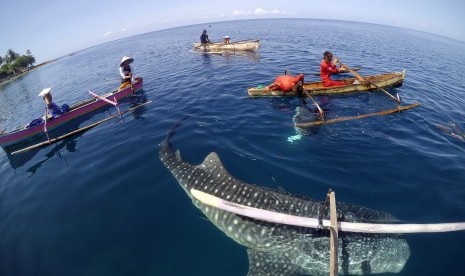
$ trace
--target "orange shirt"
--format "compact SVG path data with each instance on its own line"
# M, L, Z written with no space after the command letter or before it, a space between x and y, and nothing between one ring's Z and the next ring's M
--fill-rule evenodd
M304 75L302 74L295 76L285 75L279 76L276 78L274 82L277 83L277 84L281 90L285 92L290 91L291 91L295 84L304 79Z

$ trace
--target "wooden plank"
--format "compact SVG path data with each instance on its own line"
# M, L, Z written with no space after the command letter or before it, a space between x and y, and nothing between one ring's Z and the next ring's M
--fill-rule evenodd
M98 125L109 120L120 116L120 114L116 114L118 115L113 115L111 116L84 127L80 128L68 133L58 137L50 139L50 140L35 144L31 146L12 152L11 155L15 155L19 154L35 149L52 144L65 139L69 137L85 131ZM150 103L153 101L149 101L147 102L131 108L121 113L122 114L129 112L137 108Z
M328 195L330 198L330 222L331 220L330 227L330 252L331 256L330 261L330 276L338 276L338 233L337 214L335 196L335 194L332 190Z
M305 128L322 125L325 124L331 124L340 122L345 121L360 119L377 116L387 115L400 112L416 107L420 105L420 103L415 103L410 105L404 106L399 106L398 108L386 110L378 112L366 114L364 114L356 116L350 116L337 118L323 121L318 121L301 123L297 123L294 125L300 128Z

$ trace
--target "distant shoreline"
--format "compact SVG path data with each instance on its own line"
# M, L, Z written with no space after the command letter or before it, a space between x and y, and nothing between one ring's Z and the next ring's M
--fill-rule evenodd
M20 77L25 75L30 72L42 66L55 61L58 59L53 59L55 60L46 61L35 66L30 67L25 71L19 73L7 78L0 81L0 85L6 84Z

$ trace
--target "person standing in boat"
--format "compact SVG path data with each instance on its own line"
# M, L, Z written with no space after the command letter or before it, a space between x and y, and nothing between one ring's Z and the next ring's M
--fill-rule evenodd
M224 44L230 44L231 43L231 39L230 36L227 35L223 37L223 40Z
M205 30L204 29L201 36L200 35L200 40L201 44L204 44L202 45L206 44L211 43L207 34L207 31Z
M47 111L47 115L48 114L53 117L53 118L61 115L69 111L69 107L67 104L63 104L61 108L52 101L51 88L46 88L42 90L42 92L38 95L40 96L44 99Z
M276 90L282 90L283 92L287 92L291 91L299 93L302 93L303 89L304 79L304 75L300 74L296 76L288 75L286 70L285 75L278 76L274 81L273 83L269 85L264 88L265 91Z
M347 85L344 81L338 81L332 80L330 75L338 73L341 70L346 70L346 69L343 65L339 68L336 67L338 60L336 57L333 61L333 55L331 52L327 51L325 53L324 51L323 59L320 65L320 76L324 87L344 86Z
M121 78L121 84L118 90L119 91L123 89L128 85L131 85L133 81L133 76L132 69L130 65L134 60L133 58L126 56L124 56L121 61L119 70Z

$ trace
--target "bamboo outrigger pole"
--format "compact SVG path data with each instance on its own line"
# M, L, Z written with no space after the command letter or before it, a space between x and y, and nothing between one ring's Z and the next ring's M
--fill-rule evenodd
M320 125L326 124L330 124L344 121L360 119L376 116L378 116L387 115L404 111L418 106L421 103L415 103L410 105L404 106L400 106L394 109L391 109L373 113L365 114L354 116L341 117L333 119L322 121L318 121L301 123L297 123L294 125L300 128L307 128Z
M190 192L195 198L203 203L219 209L255 219L274 223L319 229L320 226L318 218L314 218L291 215L252 207L225 200L199 190L191 189ZM388 234L426 233L444 232L461 231L465 230L465 222L449 223L421 224L390 224L368 223L342 222L337 222L338 231L351 232L357 233ZM330 227L331 222L327 220L322 220L323 227Z

